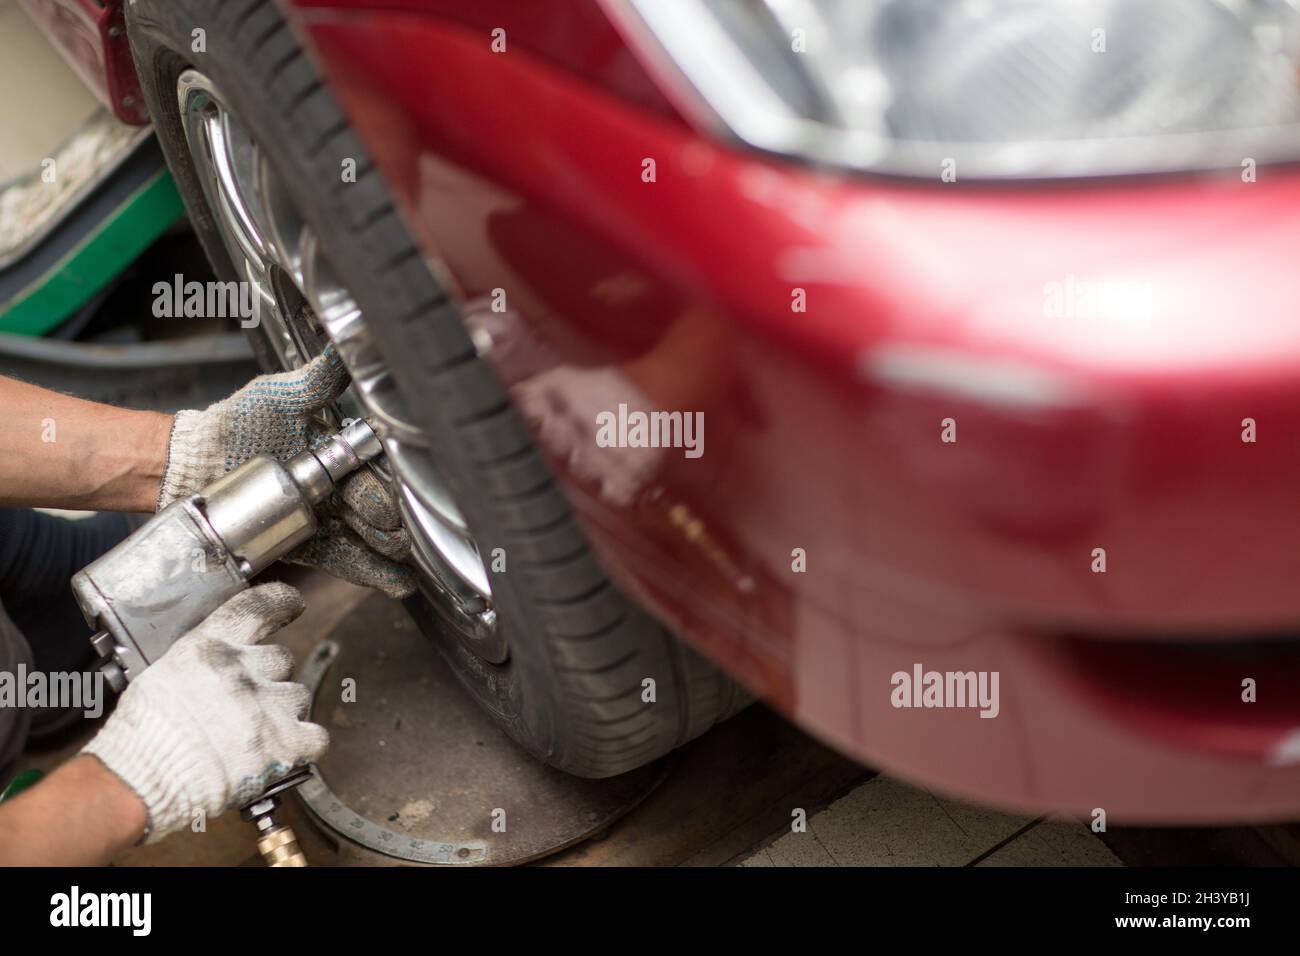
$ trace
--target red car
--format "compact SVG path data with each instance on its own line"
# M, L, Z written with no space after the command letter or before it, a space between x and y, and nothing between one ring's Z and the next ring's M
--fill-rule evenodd
M1016 808L1171 822L1295 817L1300 802L1300 169L1300 15L1291 3L1200 0L1003 4L909 0L122 0L23 0L49 24L124 120L150 119L217 272L255 284L266 305L257 344L266 365L295 365L333 339L355 376L354 401L380 423L425 582L412 608L466 684L528 750L577 775L610 776L657 757L743 706L742 686L849 755L949 793Z

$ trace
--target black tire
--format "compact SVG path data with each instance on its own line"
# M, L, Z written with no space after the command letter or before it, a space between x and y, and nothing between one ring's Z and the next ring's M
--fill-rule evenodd
M175 95L177 76L190 65L212 77L270 159L361 308L412 415L434 448L457 450L435 464L484 551L504 547L508 573L491 573L495 607L511 656L501 665L488 664L446 633L431 605L414 598L407 606L466 685L519 743L546 762L580 776L603 777L625 772L663 755L741 708L748 700L734 683L618 592L598 565L554 481L491 369L479 359L454 305L433 277L374 165L272 0L136 0L127 7L129 33L147 104L193 223L218 273L231 279L235 274L209 213L187 148ZM356 160L356 182L343 183L339 172L344 158ZM191 52L191 35L197 27L205 31L206 51ZM642 703L643 679L655 680L657 702Z

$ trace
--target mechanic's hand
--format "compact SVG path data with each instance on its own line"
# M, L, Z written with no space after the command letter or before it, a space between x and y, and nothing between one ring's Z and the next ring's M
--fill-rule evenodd
M188 410L177 413L170 440L168 461L160 490L158 509L203 487L259 453L284 461L327 440L328 430L317 419L320 412L349 386L349 375L332 346L301 369L259 377L227 399L200 411ZM346 478L331 504L324 508L317 536L287 556L285 561L313 566L356 584L373 587L399 599L415 591L415 574L403 563L410 554L409 534L402 528L397 504L386 485L366 468Z
M304 607L298 590L279 582L247 589L224 604L128 685L106 725L82 752L94 755L138 795L149 813L148 843L191 824L196 808L212 817L247 802L290 769L317 760L328 746L328 733L320 726L302 721L310 702L307 688L289 681L293 658L285 647L257 643L298 616Z

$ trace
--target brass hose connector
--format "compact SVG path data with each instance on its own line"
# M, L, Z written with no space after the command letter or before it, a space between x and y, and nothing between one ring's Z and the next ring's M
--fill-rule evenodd
M260 836L257 842L259 851L269 867L306 867L308 863L299 846L295 833L289 826L277 825Z

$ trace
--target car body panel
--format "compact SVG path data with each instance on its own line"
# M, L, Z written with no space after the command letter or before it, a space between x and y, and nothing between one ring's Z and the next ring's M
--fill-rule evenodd
M1150 673L1151 700L1124 697L1079 660L1087 642L1140 638L1131 658L1192 642L1217 655L1226 641L1293 631L1300 620L1300 440L1300 324L1295 315L1294 251L1300 238L1300 172L1278 167L1245 184L1237 169L1210 176L988 188L845 177L741 152L657 110L623 100L522 42L494 54L488 23L465 3L298 2L296 19L439 269L450 276L471 317L501 288L521 333L498 365L517 398L540 380L563 403L583 408L589 389L644 397L650 407L704 412L707 452L699 459L664 454L633 504L613 501L540 426L535 433L601 556L618 583L776 707L852 755L949 792L1027 809L1108 810L1120 818L1175 821L1292 815L1300 807L1299 708L1290 657L1257 673L1254 658L1218 670L1217 691L1235 703L1247 678L1267 685L1271 703L1227 722L1193 718L1207 707L1167 669ZM998 720L966 710L907 710L891 705L892 676L920 664L928 671L999 671L1003 695ZM1153 299L1142 315L1047 316L1046 287L1076 280L1145 284ZM644 159L657 159L657 181L641 181ZM1242 442L1244 418L1257 422L1259 440ZM956 421L958 441L941 442L944 419ZM1093 573L1094 548L1106 549L1106 573ZM806 292L807 312L791 311L796 289ZM500 2L493 9L502 18L527 6Z

